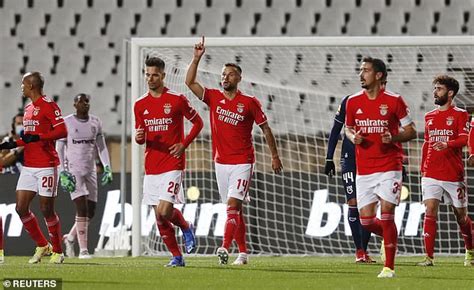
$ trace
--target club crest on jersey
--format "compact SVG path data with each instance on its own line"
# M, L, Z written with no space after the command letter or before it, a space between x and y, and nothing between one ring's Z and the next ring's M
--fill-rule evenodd
M244 111L244 104L240 103L238 103L237 106L237 110L240 114L241 113Z
M166 114L170 114L171 110L171 106L172 107L170 103L166 103L166 105L165 103L163 107L164 109L164 113Z
M448 118L447 116L446 123L449 127L450 126L454 123L454 118L453 116L449 116Z
M40 108L39 107L35 107L33 113L34 116L37 116L39 114Z
M381 104L379 108L380 110L380 114L383 116L387 115L388 111L388 106L386 104L382 104L382 106Z

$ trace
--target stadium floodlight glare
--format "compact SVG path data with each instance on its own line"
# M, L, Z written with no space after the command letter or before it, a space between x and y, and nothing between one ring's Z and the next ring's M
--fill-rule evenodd
M259 97L277 139L285 173L277 177L271 173L271 159L260 130L255 127L256 171L251 190L252 199L246 208L249 249L253 254L351 254L353 247L347 220L347 208L339 174L330 180L324 174L324 162L328 135L341 98L361 90L358 74L361 57L368 55L383 59L389 68L387 89L402 95L408 103L420 137L405 145L407 155L409 179L404 183L411 194L397 208L396 221L399 232L399 254L423 254L422 226L424 207L421 203L421 193L419 167L424 126L423 115L434 108L431 83L434 76L440 74L450 74L460 81L461 89L455 100L460 107L474 108L474 38L470 36L443 36L439 37L332 37L206 38L206 53L201 61L197 78L206 87L219 87L222 64L229 62L237 62L243 68L243 79L239 87L243 92ZM144 60L151 55L162 57L167 65L165 83L169 88L186 95L205 121L204 129L198 138L187 150L187 168L184 189L195 186L200 190L196 201L188 200L189 204L184 206L184 216L196 223L196 232L199 243L197 253L212 254L221 241L223 220L220 214L226 207L219 202L212 163L208 110L189 90L184 83L186 71L193 54L193 45L201 39L196 38L132 38L131 50L132 103L146 92L146 84L143 78ZM142 148L132 141L132 199L133 209L132 256L164 254L163 246L155 228L153 216L141 205L143 166ZM440 210L436 250L440 253L459 254L463 252L463 244L454 216L445 205ZM377 252L377 238L370 242L370 251ZM473 184L473 176L468 176L468 183Z

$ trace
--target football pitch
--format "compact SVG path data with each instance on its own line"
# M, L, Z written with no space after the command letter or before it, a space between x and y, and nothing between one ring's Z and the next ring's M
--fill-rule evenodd
M420 261L421 257L398 257L396 267L396 279L380 279L376 278L382 267L380 263L369 265L355 265L353 257L294 257L251 257L249 266L217 265L217 257L201 256L186 257L186 268L166 268L162 266L168 262L166 257L114 258L94 258L90 260L67 259L63 265L49 265L47 256L41 264L31 265L27 264L29 257L18 257L6 256L5 264L0 265L0 275L2 282L7 278L62 278L62 289L154 289L290 289L430 289L474 289L474 267L463 267L463 257L441 257L436 260L436 266L426 268L415 266L416 262Z

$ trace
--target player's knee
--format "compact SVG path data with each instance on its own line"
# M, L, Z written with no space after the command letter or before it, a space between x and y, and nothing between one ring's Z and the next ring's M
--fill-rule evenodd
M29 210L28 207L20 204L17 204L15 208L16 211L20 218L28 214Z
M45 218L46 218L50 217L54 215L54 207L52 205L48 204L40 204L40 210Z

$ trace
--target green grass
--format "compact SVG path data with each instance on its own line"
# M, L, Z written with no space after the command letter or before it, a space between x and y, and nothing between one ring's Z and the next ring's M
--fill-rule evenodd
M380 263L369 265L355 265L352 257L251 257L249 265L237 267L229 265L218 266L216 257L186 257L186 268L166 268L162 266L168 262L168 258L151 258L147 257L133 258L96 258L89 260L67 259L63 265L50 265L47 258L41 264L31 265L27 264L28 257L18 257L6 256L5 264L0 265L0 277L3 282L4 277L11 278L63 278L63 289L170 289L174 290L181 289L345 289L444 289L474 289L474 267L463 267L463 257L443 257L437 258L435 267L426 268L415 266L416 262L420 261L421 257L398 257L396 263L396 279L380 279L376 278L382 267Z

